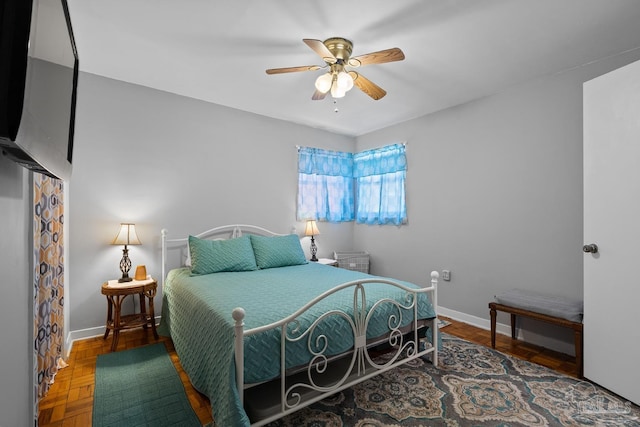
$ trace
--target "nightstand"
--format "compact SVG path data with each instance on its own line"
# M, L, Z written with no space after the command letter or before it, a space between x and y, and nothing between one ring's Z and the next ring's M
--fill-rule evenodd
M337 267L338 265L338 264L337 260L333 259L325 258L319 258L317 262L319 264L333 266Z
M117 347L120 331L124 329L128 329L142 326L145 330L150 325L153 332L154 338L158 339L155 322L154 303L157 287L157 282L151 278L144 280L134 280L127 282L119 283L117 279L103 283L101 289L101 293L107 297L107 317L105 333L103 339L107 339L110 331L113 331L113 335L111 351L115 351ZM138 294L140 299L140 313L121 316L121 310L122 304L127 296ZM147 309L145 299L148 301L148 312Z

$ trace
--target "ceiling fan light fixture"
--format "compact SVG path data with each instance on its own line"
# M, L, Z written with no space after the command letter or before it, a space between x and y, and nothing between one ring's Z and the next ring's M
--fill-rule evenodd
M331 96L334 98L341 98L345 96L346 92L346 91L337 84L337 82L333 82L335 83L331 86Z
M337 78L336 83L339 88L345 92L349 91L353 88L354 82L353 77L345 71L341 71L340 73L339 71Z
M344 67L360 67L372 64L380 64L404 60L404 53L397 47L369 53L352 57L353 42L340 37L334 37L323 41L315 39L303 39L304 43L323 59L325 66L313 65L266 69L268 75L306 71L315 71L329 67L329 71L318 77L315 82L315 91L312 96L312 100L323 100L330 91L333 99L344 97L347 91L351 90L354 86L376 101L386 96L386 91L357 72Z
M325 73L320 76L316 79L315 86L318 91L322 93L327 93L332 87L333 78L331 73Z

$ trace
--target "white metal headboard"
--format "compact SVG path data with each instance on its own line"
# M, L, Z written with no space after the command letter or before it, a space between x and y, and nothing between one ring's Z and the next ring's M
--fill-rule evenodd
M240 237L245 234L250 234L262 236L282 236L284 234L271 231L259 226L243 224L233 224L213 228L197 234L191 235L202 239L222 240ZM163 286L167 271L167 253L169 249L181 250L181 253L186 253L188 246L188 237L176 239L168 239L168 229L161 229L162 253L162 282ZM296 228L292 226L291 233L296 235Z

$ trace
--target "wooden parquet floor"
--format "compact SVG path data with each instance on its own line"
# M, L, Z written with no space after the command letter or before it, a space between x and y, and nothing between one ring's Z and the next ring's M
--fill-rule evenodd
M95 368L97 355L110 352L111 336L106 340L97 337L75 342L68 360L68 367L60 370L48 394L39 403L39 427L91 427L92 417ZM573 357L519 341L512 341L510 337L498 334L496 338L496 349L503 352L550 368L575 377L576 365ZM211 410L208 399L193 388L181 366L171 340L165 337L160 337L159 341L164 343L177 370L181 377L191 404L203 425L212 421ZM490 347L490 331L442 317L452 323L441 330L447 333L485 346ZM119 351L149 344L156 342L151 332L140 329L121 332L117 350Z
M74 342L68 361L68 367L61 369L56 376L55 381L48 393L41 401L39 405L39 427L88 427L92 425L93 394L95 382L95 368L98 355L109 353L112 340L111 335L104 341L102 336ZM186 374L181 366L171 340L161 336L159 340L155 340L151 331L140 328L129 330L121 331L117 351L138 347L159 342L163 342L182 380L191 405L201 421L203 425L212 421L211 409L208 398L198 392L192 387Z

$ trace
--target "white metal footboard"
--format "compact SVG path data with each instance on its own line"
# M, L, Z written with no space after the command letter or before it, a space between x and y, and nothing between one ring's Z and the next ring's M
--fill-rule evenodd
M335 393L416 358L430 354L434 367L438 362L438 330L437 317L428 321L432 336L432 345L420 334L418 316L419 294L429 293L433 309L437 312L437 290L438 272L432 271L431 284L428 288L413 289L391 280L375 278L347 282L332 289L315 298L290 316L272 324L244 331L245 310L241 308L234 309L232 315L235 322L235 355L237 387L241 401L245 404L244 363L244 337L272 330L279 330L281 345L279 400L275 412L262 419L254 420L252 426L261 426L327 397ZM354 348L343 360L344 364L337 376L327 382L318 381L327 371L330 358L326 353L331 337L323 334L313 335L317 327L330 316L341 316L350 326L353 333ZM374 344L379 345L382 341L390 346L389 359L379 364L370 354L371 343L367 341L367 329L374 312L383 304L392 304L392 313L387 318L388 335ZM321 315L306 328L302 328L298 320L302 314L328 296L348 288L353 288L353 314L339 310L332 310ZM312 359L297 377L287 380L286 345L297 341L305 342ZM401 289L406 295L402 303L389 298L376 301L371 308L367 309L366 290L368 283L382 283ZM414 315L409 329L399 327L404 323L402 310L410 310Z

